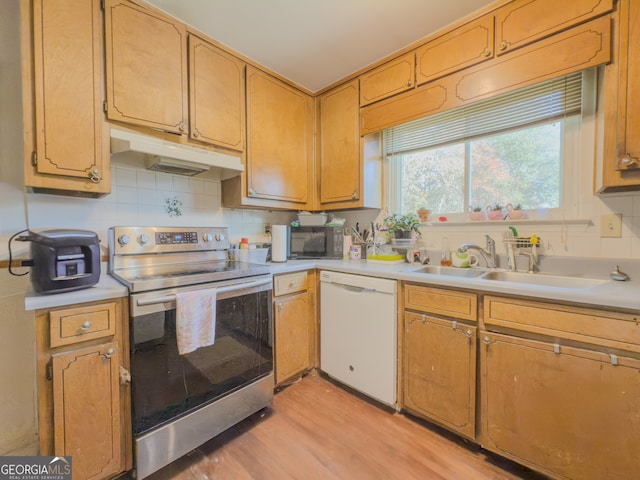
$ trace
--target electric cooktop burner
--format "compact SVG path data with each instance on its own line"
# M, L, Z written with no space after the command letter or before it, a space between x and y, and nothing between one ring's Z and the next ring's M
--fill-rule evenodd
M229 242L227 229L222 227L114 227L109 230L109 244L110 256L109 271L112 276L129 288L130 292L136 292L214 282L238 278L269 274L268 265L228 261Z

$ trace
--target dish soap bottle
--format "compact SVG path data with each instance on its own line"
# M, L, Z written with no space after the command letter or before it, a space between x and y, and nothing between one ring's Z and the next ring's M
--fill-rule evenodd
M442 242L442 248L440 265L443 266L451 266L452 262L451 264L450 253L448 247L448 237L443 237Z

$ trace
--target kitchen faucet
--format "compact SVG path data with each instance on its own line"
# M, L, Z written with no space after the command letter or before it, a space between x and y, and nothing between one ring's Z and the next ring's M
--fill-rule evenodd
M486 263L488 268L495 269L497 265L496 258L495 241L487 234L485 234L486 240L486 250L476 244L468 244L466 243L459 246L457 250L458 252L463 253L469 250L475 250L482 256Z

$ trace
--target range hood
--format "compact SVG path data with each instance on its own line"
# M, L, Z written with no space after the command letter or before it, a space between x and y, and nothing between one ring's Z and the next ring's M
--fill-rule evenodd
M208 150L191 146L183 145L128 131L111 128L111 152L112 158L138 162L143 161L146 168L153 170L176 174L192 176L210 169L219 169L222 178L228 178L239 175L244 169L240 157L228 154Z

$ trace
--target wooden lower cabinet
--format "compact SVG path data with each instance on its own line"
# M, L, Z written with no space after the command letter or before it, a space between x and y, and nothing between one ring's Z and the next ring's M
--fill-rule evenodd
M637 478L640 467L640 360L579 348L485 332L480 333L481 396L481 442L484 447L554 477L587 480Z
M100 480L114 477L130 469L132 465L131 415L129 377L128 303L126 298L36 311L38 414L41 455L72 456L73 478L77 480ZM62 331L66 343L60 343L58 336ZM101 328L105 322L115 328Z
M314 367L317 363L315 359L317 350L316 343L317 335L315 310L316 310L314 276L313 272L300 272L292 274L280 275L275 277L274 302L275 359L275 378L276 386Z
M402 408L471 439L475 439L476 397L476 348L477 294L408 283L403 285L403 332L401 348L402 354Z
M117 343L110 343L52 355L52 371L55 437L54 442L54 453L72 456L73 477L79 479L97 479L111 477L121 472L121 435L119 388L119 374L120 360Z
M422 314L406 312L404 316L404 338L403 407L407 410L436 422L467 437L474 438L475 434L476 354L476 336L477 328L447 319L442 319Z

